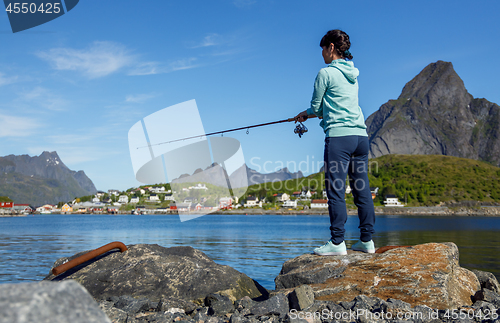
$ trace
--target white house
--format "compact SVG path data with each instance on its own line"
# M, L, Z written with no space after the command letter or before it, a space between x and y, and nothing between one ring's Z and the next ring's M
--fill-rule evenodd
M126 203L124 204L128 203L129 199L127 195L120 195L118 201L120 203Z
M158 187L154 187L150 188L150 191L156 193L163 193L165 192L165 188L162 186Z
M312 195L310 190L305 191L305 190L301 193L300 197L304 199L310 199Z
M262 201L259 202L259 201L258 197L253 197L251 196L247 198L247 202L244 205L244 207L262 207Z
M328 208L328 200L312 200L311 203L311 209L314 208Z
M282 206L284 207L288 207L295 208L297 207L297 200L287 200L285 201L284 202Z
M164 200L167 201L173 201L174 199L173 195L171 193L167 193L166 195L165 193L165 197Z
M97 196L93 198L92 201L93 203L97 203L100 202L100 198Z
M136 204L139 203L139 197L135 196L134 196L130 199L130 203Z
M54 205L47 204L37 208L36 211L41 213L42 212L50 212L54 211L55 207Z
M96 197L100 197L99 198L103 196L104 196L105 192L101 191L97 191L96 196Z
M189 189L202 190L208 190L208 189L205 184L198 183L196 186L189 187Z
M282 202L286 201L290 199L290 195L289 195L286 193L278 193L280 194L276 194L276 200L280 202Z
M401 203L395 195L386 195L384 202L385 206L388 207L404 207L404 204Z
M119 196L120 192L119 190L109 189L108 192L109 195Z
M160 200L157 194L151 194L149 197L149 201L159 202Z

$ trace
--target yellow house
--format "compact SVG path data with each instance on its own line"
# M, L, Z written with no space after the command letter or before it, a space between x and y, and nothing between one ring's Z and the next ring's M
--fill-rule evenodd
M67 203L63 205L61 209L61 212L66 213L73 212L73 208L69 205Z

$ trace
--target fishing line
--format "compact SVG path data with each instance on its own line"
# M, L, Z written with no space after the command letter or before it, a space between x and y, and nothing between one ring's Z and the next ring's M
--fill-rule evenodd
M199 138L220 134L222 137L224 133L237 131L247 129L246 134L249 134L249 129L252 128L261 127L276 124L288 122L293 122L296 120L293 118L289 118L283 120L265 123L254 125L219 131L206 134L193 136L179 139L152 144L148 144L147 146L137 147L137 149L144 148L166 144L190 139ZM307 127L300 122L299 122L294 130L294 133L299 135L300 139L304 133L308 131ZM315 114L307 117L312 118L316 117Z

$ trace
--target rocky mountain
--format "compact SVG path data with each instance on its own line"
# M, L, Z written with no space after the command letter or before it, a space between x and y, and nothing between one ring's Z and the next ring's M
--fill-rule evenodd
M452 63L448 62L438 61L427 66L414 78L406 84L397 100L390 100L381 106L378 111L369 116L366 122L370 143L370 157L372 158L388 154L425 154L446 155L481 160L500 166L500 106L485 99L474 98L467 91L463 82L454 69Z
M31 157L27 155L16 156L12 155L0 157L0 196L7 196L12 199L16 203L27 203L37 206L48 203L53 204L63 201L69 201L76 197L95 194L97 191L91 180L87 177L83 171L74 171L69 169L61 160L56 152L48 152L44 151L40 156Z
M264 174L260 173L255 170L250 168L245 164L231 174L230 179L236 188L243 187L247 182L249 186L266 182L281 181L304 177L300 170L294 173L289 171L286 167L275 172ZM226 186L225 177L225 171L220 165L215 163L206 169L205 170L199 169L194 172L191 176L187 174L182 175L178 178L171 181L173 184L187 182L204 182L213 184L219 186ZM245 173L246 175L246 182L245 179Z

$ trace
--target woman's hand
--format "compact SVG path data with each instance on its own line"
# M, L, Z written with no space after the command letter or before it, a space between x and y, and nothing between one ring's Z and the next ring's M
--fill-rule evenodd
M307 111L304 111L300 112L295 118L294 116L295 123L298 122L303 122L307 120L308 118L308 116Z

